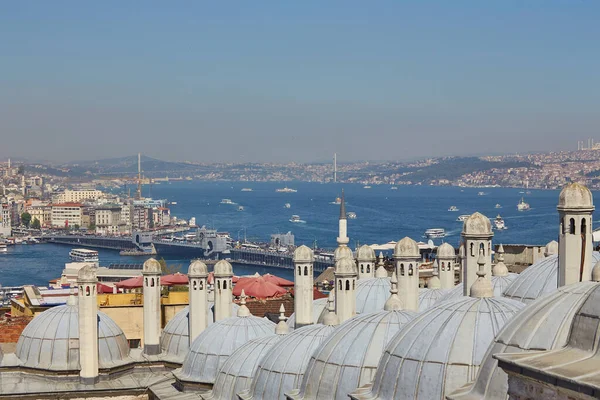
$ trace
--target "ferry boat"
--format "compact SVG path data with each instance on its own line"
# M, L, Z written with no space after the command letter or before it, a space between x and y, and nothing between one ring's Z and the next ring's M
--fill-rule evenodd
M457 219L457 221L462 222L463 222L471 216L467 214L463 214L465 215L459 215Z
M498 202L495 206L496 209L502 208L502 207Z
M293 223L305 223L305 221L301 220L299 215L292 215L289 221Z
M456 212L460 210L455 206L450 206L448 210L448 211L452 212Z
M291 204L289 203L285 203L284 206L284 208L288 209L291 208Z
M347 212L346 215L348 219L356 219L357 217L356 213L354 212Z
M445 230L442 228L430 228L432 229L428 229L425 231L425 235L428 239L441 238L442 238L446 236Z
M524 198L521 198L521 200L517 205L518 212L519 211L526 211L530 209L530 205L524 201Z
M7 245L4 243L0 243L0 253L7 252Z
M251 192L254 190L251 188L242 188L241 191L244 192Z
M80 248L78 249L72 249L69 254L71 260L78 262L99 262L98 252L94 250Z
M329 203L335 205L340 205L341 203L341 199L340 197L336 197L335 201Z
M286 185L284 188L280 188L276 189L276 192L283 193L296 193L297 191L296 189L288 188Z
M504 221L500 215L497 215L496 219L494 220L495 228L498 230L502 230L507 229L507 228Z
M220 203L221 204L234 205L237 203L235 203L230 199L222 199Z

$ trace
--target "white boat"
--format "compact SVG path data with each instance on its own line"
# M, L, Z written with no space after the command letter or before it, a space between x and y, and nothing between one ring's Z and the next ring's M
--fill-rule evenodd
M356 213L354 212L347 212L346 215L348 219L356 219L357 217Z
M284 206L284 208L288 209L291 208L291 204L289 203L285 203Z
M241 191L244 192L251 192L254 190L251 188L242 188Z
M394 186L393 186L389 189L392 190L398 190L398 187Z
M80 248L78 249L72 249L69 254L71 260L78 262L98 262L99 260L98 252L94 250Z
M504 221L500 215L497 215L496 219L494 220L495 228L498 230L502 230L507 229L507 228Z
M524 198L522 198L520 202L517 205L518 212L519 211L526 211L530 209L530 205L524 201Z
M369 189L372 187L370 185L366 185L362 187L365 189Z
M470 217L470 215L464 214L465 215L460 215L458 216L457 221L463 222Z
M445 231L443 228L430 228L432 229L428 229L425 231L425 235L428 239L441 238L442 238L446 236Z
M0 243L0 253L5 252L7 252L7 245L4 243Z
M177 202L175 201L173 201L169 204L173 205L177 205Z
M329 203L335 205L340 205L341 203L341 199L340 197L336 197L335 201Z
M284 188L280 188L276 189L276 192L283 193L296 193L297 191L296 189L288 188L286 185Z
M244 207L240 205L239 207L238 205L238 211L244 211Z
M237 204L230 199L222 199L220 203L221 204L234 205Z
M305 223L306 221L301 220L299 215L292 215L289 221L293 223Z
M496 210L497 209L502 208L502 207L499 203L495 205Z
M483 196L488 194L482 191L480 191L479 193L478 191L478 196Z
M448 211L452 212L456 212L460 210L455 206L450 206L448 210Z

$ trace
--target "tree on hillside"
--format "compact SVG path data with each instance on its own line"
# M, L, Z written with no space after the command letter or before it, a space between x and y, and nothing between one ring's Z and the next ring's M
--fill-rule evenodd
M37 229L37 230L41 229L41 225L40 222L37 217L35 218L34 218L31 224L31 228L33 229Z
M27 212L23 212L21 215L21 223L27 227L29 227L29 226L31 222L31 214L30 214Z

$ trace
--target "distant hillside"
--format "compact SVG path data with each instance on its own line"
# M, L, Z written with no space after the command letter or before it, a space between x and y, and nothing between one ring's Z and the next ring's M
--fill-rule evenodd
M94 174L108 175L125 174L129 175L137 173L138 167L138 157L135 155L126 157L87 161L83 161L65 164L60 167L65 168L72 168L78 170L85 170ZM143 173L147 176L160 175L171 173L188 173L198 170L197 166L185 163L164 161L145 156L141 156L141 165Z

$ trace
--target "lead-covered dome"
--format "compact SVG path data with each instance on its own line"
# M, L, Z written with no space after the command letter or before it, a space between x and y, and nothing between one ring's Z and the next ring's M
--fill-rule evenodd
M313 300L313 323L322 323L322 320L325 314L328 312L327 305L328 297ZM292 329L296 328L295 327L295 313L292 313L285 323Z
M214 269L214 277L219 276L224 277L233 275L233 270L232 266L228 261L224 260L220 260L215 264Z
M480 298L464 297L457 300L441 303L418 315L404 326L394 337L386 348L380 360L374 382L350 394L353 399L386 399L440 399L469 382L475 377L487 348L503 325L512 318L524 305L518 302L502 298Z
M74 300L71 304L53 307L43 312L33 319L24 329L17 343L16 356L21 360L23 367L55 371L76 371L80 369L79 358L79 338L78 305ZM128 342L123 332L113 320L102 312L98 312L98 341L99 369L107 369L130 363Z
M513 273L509 273L508 275L500 276L492 276L491 281L494 292L494 297L505 297L504 294L505 290L521 275ZM448 291L447 294L441 297L440 301L454 300L464 296L463 284L462 282L457 285ZM516 301L521 299L515 298Z
M165 360L178 363L182 363L189 350L189 322L188 318L189 312L189 306L186 307L180 311L170 320L162 331L160 341L161 351ZM214 320L214 304L210 301L208 304L209 309L208 316L208 324L211 325ZM236 315L239 306L232 302L231 311L231 315Z
M343 258L350 258L352 259L354 255L353 254L352 250L347 246L338 246L334 251L334 260L339 260Z
M179 381L212 385L215 381L217 372L234 350L250 340L261 337L274 334L275 324L264 318L260 318L249 315L232 317L218 321L208 326L193 342L180 370L176 370L174 374Z
M387 300L390 296L391 282L386 272L386 277L380 277L361 279L357 281L356 290L356 310L357 314L367 314L382 311Z
M565 186L560 192L558 206L559 209L588 209L593 208L593 197L591 191L586 186L579 183L574 182Z
M379 360L386 345L399 330L417 314L413 312L404 310L384 311L357 316L340 325L316 350L311 357L300 388L285 395L291 400L312 399L316 400L333 399L343 400L348 398L348 393L360 386L371 382L374 377Z
M313 262L314 257L314 253L313 252L310 248L305 245L302 245L297 248L296 249L293 254L293 261L296 262L301 262L306 263Z
M336 260L335 267L335 274L352 275L357 275L357 269L355 261L351 258L347 257L343 257Z
M208 269L205 263L199 260L194 260L190 265L188 271L188 275L192 277L207 277L208 275Z
M375 251L368 245L362 245L362 246L358 248L357 252L356 257L359 262L361 261L370 262L374 262L376 259Z
M559 246L557 241L555 240L554 240L550 242L545 246L545 250L544 254L547 258L549 256L558 254L558 252Z
M420 258L420 253L419 248L417 242L409 237L405 237L397 242L395 246L393 255L395 257Z
M481 235L485 236L489 236L493 235L491 223L488 217L478 212L475 212L464 221L462 233L466 235L473 235L477 236Z
M241 400L271 400L284 398L284 393L288 392L299 387L301 383L310 357L317 347L334 331L335 327L317 324L302 327L288 334L272 347L259 363L250 388L237 394Z
M440 288L432 289L426 288L419 290L419 311L424 311L430 308L439 302L443 298L449 294L453 289L444 289ZM461 293L462 295L462 288Z
M506 353L518 353L530 350L546 350L563 348L567 343L574 316L586 299L600 287L597 282L582 282L563 287L532 302L524 308L502 328L487 350L474 383L458 390L448 397L453 400L507 399L508 381L507 375L498 365L497 360L493 358L493 354Z
M446 242L437 247L436 256L439 259L444 259L455 258L456 254L455 250L453 246Z
M142 271L145 273L154 274L160 274L162 270L161 264L155 259L154 258L150 258L143 263L143 267Z

